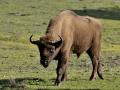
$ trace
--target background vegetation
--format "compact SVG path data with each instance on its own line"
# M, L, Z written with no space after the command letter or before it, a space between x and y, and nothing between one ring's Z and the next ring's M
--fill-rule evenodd
M17 89L21 90L23 89L27 90L36 89L96 89L119 90L120 88L120 1L118 0L0 0L0 89L11 90ZM56 75L55 71L56 67L56 61L52 61L52 62L49 67L50 68L44 69L39 63L39 53L36 46L30 44L29 40L29 36L34 33L34 39L38 39L40 36L44 35L44 33L47 27L47 25L50 19L56 15L61 11L67 9L72 10L76 12L77 14L82 15L87 15L99 18L102 22L104 26L104 29L102 33L102 43L101 58L103 69L103 73L105 80L101 80L98 78L94 81L90 81L88 80L91 74L92 67L91 66L91 62L89 58L86 54L83 54L78 60L75 55L72 56L69 67L68 74L68 80L64 82L58 87L53 85Z

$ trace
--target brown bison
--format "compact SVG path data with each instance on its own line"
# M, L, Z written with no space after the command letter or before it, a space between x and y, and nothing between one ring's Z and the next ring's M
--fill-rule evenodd
M101 38L101 32L102 26L99 20L96 19L88 16L80 16L69 10L65 10L67 11L63 11L58 15L52 19L51 19L47 28L46 35L42 37L40 37L40 40L32 41L32 36L31 34L30 41L31 43L37 45L39 49L41 58L40 63L46 68L53 59L58 60L58 63L56 71L57 73L57 77L55 83L55 85L59 85L60 82L66 79L67 74L66 73L69 60L72 52L76 54L78 58L84 51L90 56L92 63L93 68L92 73L90 79L91 80L95 78L96 74L97 73L100 78L103 79L101 70L100 57Z

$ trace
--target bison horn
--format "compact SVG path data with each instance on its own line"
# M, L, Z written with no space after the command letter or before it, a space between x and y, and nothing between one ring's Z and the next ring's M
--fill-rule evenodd
M35 41L32 41L32 39L33 35L31 35L29 39L32 44L39 44L40 41L39 40Z
M63 41L62 37L58 35L60 39L59 41L53 41L49 42L49 44L55 46L55 47L59 47L63 42Z
M60 39L59 43L62 43L63 41L62 37L58 35Z

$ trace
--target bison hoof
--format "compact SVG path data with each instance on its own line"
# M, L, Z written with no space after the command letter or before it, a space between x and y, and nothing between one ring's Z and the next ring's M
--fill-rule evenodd
M56 86L59 86L60 82L61 81L56 80L55 83Z
M96 80L96 77L90 77L89 81L90 79L90 81L95 80Z

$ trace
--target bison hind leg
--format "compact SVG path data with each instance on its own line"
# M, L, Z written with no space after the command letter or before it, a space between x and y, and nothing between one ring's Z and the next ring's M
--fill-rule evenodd
M102 69L100 61L99 54L97 57L96 52L92 52L95 50L92 51L91 47L87 52L91 59L93 67L93 70L91 75L90 80L95 79L96 75L96 71L100 79L104 79L102 75L102 70L100 69Z
M99 78L103 80L104 79L102 73L100 61L98 64L97 73L99 77Z
M77 53L77 58L79 58L81 54L82 53Z

